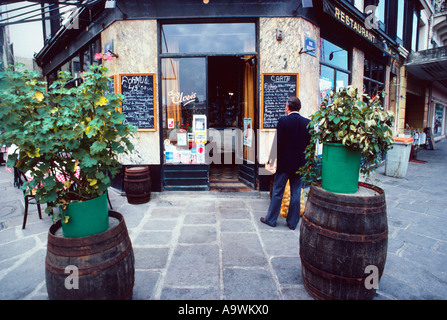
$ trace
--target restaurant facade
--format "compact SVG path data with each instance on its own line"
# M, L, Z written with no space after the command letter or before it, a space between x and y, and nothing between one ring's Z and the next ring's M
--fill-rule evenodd
M364 13L367 2L326 0L320 1L282 0L262 1L179 0L173 1L100 1L91 6L80 7L72 16L72 21L53 31L51 37L35 58L48 80L54 80L59 70L67 70L78 76L92 63L103 63L110 71L111 91L127 96L122 110L127 122L136 126L138 130L133 140L135 151L120 160L126 166L149 165L153 191L176 190L213 190L221 182L237 180L248 190L269 190L271 175L264 168L271 152L277 120L284 115L285 102L289 96L298 96L302 103L301 115L308 117L316 111L321 100L332 90L351 85L372 96L384 91L383 106L396 113L395 133L403 132L405 114L400 113L404 88L398 85L405 76L403 69L404 61L398 43L376 24L370 13ZM114 183L118 189L123 188L119 177ZM98 61L98 53L102 53L102 59Z

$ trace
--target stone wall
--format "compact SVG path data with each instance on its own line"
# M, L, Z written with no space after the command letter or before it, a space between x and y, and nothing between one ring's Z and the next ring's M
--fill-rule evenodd
M300 54L300 49L304 47L304 40L306 36L318 42L320 37L319 28L302 18L260 18L259 25L260 30L259 39L259 74L268 73L299 73L299 88L298 95L302 103L302 108L300 113L307 118L318 109L318 93L319 57L318 47L315 56L304 53ZM264 164L267 160L276 130L270 131L266 130L259 133L258 150L258 160L260 164ZM283 33L283 40L279 41L276 38L276 31L279 27ZM259 102L261 98L261 89L259 95Z
M114 51L119 57L115 58L111 61L104 61L104 65L110 70L110 76L115 75L117 80L117 91L119 86L118 81L119 74L138 73L153 73L158 74L157 24L157 20L133 20L129 21L118 21L114 23L102 32L101 39L103 46L113 40ZM121 157L120 161L124 164L160 164L160 159L159 136L160 130L157 126L157 132L138 131L132 140L135 149L132 153ZM158 105L158 84L156 84L156 97L153 97L157 103L157 117L155 121L159 122L160 109ZM158 81L158 75L155 80Z

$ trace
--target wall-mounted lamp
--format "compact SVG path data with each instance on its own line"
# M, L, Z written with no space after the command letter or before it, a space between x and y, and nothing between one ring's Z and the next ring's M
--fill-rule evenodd
M315 52L317 50L315 49L314 49L303 51L303 48L301 48L299 52L299 54L307 53L311 52Z
M116 0L106 0L105 7L105 9L112 9L116 8Z
M119 56L119 55L110 50L109 50L106 52L116 58L120 57Z
M282 29L278 28L276 30L276 40L278 41L282 41L284 37L284 35Z
M209 2L209 0L203 0L204 5L205 4L208 4Z
M338 50L330 52L329 57L330 62L332 59L333 61L334 55L334 53L342 51L346 51L343 49L339 50Z

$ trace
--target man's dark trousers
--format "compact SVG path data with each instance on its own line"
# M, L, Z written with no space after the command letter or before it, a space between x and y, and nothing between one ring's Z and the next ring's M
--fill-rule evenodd
M286 219L289 228L294 230L298 225L300 217L300 200L302 184L301 177L295 173L284 173L286 172L278 173L278 171L275 175L272 192L272 196L268 212L264 220L268 224L275 227L277 219L280 212L283 195L288 179L290 184L290 201L287 218Z

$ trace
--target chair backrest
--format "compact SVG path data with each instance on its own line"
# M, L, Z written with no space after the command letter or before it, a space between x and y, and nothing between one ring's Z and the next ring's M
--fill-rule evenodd
M21 171L17 169L17 174L18 188L21 188L24 184L24 183L28 181L27 177L26 177L25 173L24 173Z

